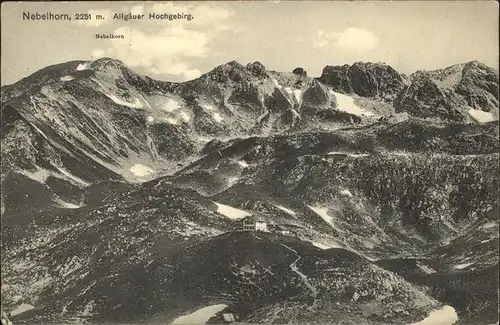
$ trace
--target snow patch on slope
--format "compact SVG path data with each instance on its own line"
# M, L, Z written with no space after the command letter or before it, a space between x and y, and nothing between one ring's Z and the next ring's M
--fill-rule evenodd
M425 273L428 274L432 274L437 272L435 270L431 268L426 265L422 264L421 262L417 262L416 264L419 269Z
M216 313L225 309L228 306L224 304L220 304L218 305L213 305L202 308L190 314L178 317L173 321L172 325L202 325L206 323L211 317L216 315Z
M24 304L22 304L18 306L11 312L11 316L15 316L19 314L23 313L30 310L34 308L32 305L23 303Z
M326 222L332 226L334 225L333 223L333 219L332 217L328 215L328 208L326 208L318 206L312 206L308 205L308 207L312 210L318 215Z
M340 194L344 196L351 197L352 199L353 195L348 189L344 189L340 191Z
M293 211L289 209L279 205L273 205L277 208L283 211L292 216L296 216L296 212Z
M238 163L242 168L246 168L250 165L248 163L242 160L239 160Z
M479 227L479 229L490 229L496 227L498 224L495 222L491 222L487 223Z
M493 121L495 121L495 118L492 113L487 112L480 110L470 109L468 112L471 117L476 121L480 123L485 123Z
M91 184L73 175L63 168L56 166L55 166L59 172L60 172L71 180L75 182L79 185L87 186Z
M177 125L178 123L179 122L175 119L170 117L166 118L165 117L165 121L170 124Z
M245 217L252 215L246 211L242 210L226 205L217 202L213 202L218 206L217 212L231 219L241 219Z
M462 263L464 264L459 264L454 266L455 269L464 269L474 264L475 263Z
M353 98L344 94L339 93L335 92L332 90L330 90L330 94L334 95L336 97L337 103L337 109L354 115L361 116L373 116L374 114L363 109L356 105Z
M312 242L311 240L311 242L314 246L319 248L325 250L333 248L341 248L340 246L330 243L327 245L322 243L316 242Z
M57 203L59 207L67 209L77 209L83 206L81 205L76 205L72 203L68 202L65 201L59 198L58 197L55 201L56 205Z
M277 80L273 78L272 80L273 82L276 87L276 88L281 89L282 89L282 87Z
M37 166L37 170L34 172L29 171L25 170L20 170L19 173L31 179L40 183L44 183L51 174L51 172L45 169L41 168Z
M147 166L140 164L134 164L129 170L136 176L140 177L144 177L154 173L154 170Z
M334 221L333 217L331 217L328 213L329 209L325 207L323 207L319 205L312 206L308 205L308 207L318 215L334 229L340 233L344 233L346 232L342 230L337 227L333 221Z
M168 112L172 112L178 109L179 107L179 106L178 102L170 98L169 98L163 107L164 110Z
M458 316L454 308L450 306L446 305L439 310L432 311L427 318L419 322L410 324L411 325L452 325L458 320Z
M344 155L355 158L364 157L370 156L370 154L364 153L352 153L340 151L331 151L333 152L328 152L328 155Z
M213 117L215 121L220 123L221 122L223 121L223 117L220 115L221 114L217 112L213 114Z
M50 141L46 134L41 130L34 124L33 123L29 123L46 139L46 140Z
M300 102L302 95L302 90L298 89L295 89L293 92L294 95L297 102Z
M301 119L301 116L295 109L291 108L292 114L293 114L295 118Z
M67 75L62 77L61 76L60 81L69 81L74 80L74 77Z
M212 105L208 104L203 104L200 106L204 109L209 111L214 110L214 107Z
M82 186L87 186L90 184L83 180L71 174L67 171L59 167L55 167L62 173L59 173L42 168L38 166L34 166L36 167L36 171L32 172L28 170L18 170L17 172L29 178L42 184L46 182L46 181L50 176L70 182L75 185L79 186L84 185Z
M78 71L87 70L89 65L89 64L87 61L86 63L82 63L77 66L76 70Z
M108 93L105 95L109 98L115 103L119 105L138 109L143 108L143 104L142 103L138 98L134 98L134 100L132 103L119 98L112 94Z

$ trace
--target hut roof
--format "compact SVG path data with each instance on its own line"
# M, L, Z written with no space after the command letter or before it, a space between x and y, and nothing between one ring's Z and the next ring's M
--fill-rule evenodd
M240 220L242 221L247 220L251 220L257 222L266 222L266 220L260 217L254 215L248 216Z

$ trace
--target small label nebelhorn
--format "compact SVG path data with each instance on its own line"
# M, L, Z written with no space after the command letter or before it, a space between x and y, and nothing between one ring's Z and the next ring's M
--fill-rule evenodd
M46 12L42 13L38 12L23 12L22 16L24 21L25 20L71 20L71 18L69 14L65 13L58 13Z
M97 33L99 34L95 34L95 39L125 39L125 36L121 34L102 34Z

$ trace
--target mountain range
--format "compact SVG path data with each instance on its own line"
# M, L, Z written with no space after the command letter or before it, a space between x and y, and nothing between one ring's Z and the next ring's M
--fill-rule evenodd
M385 64L357 62L352 65L326 66L318 78L309 77L300 66L291 72L273 72L257 61L244 65L232 60L195 79L181 83L155 80L136 73L119 60L104 58L93 61L75 61L49 66L1 90L2 311L8 311L14 324L107 323L170 324L180 317L207 306L224 304L237 313L242 321L254 324L415 324L441 310L453 311L448 324L498 324L498 174L499 152L498 72L476 61L432 71L419 71L407 76ZM291 230L291 235L236 231L241 219L249 214ZM19 306L31 305L28 311L19 312Z

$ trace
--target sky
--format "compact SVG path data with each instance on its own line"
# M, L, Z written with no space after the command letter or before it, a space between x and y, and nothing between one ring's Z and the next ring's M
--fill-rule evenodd
M151 2L3 2L1 13L1 85L13 83L48 65L75 60L93 60L100 57L112 57L120 60L136 72L161 80L181 81L193 79L221 64L234 60L244 64L256 61L263 63L268 70L291 71L298 66L306 69L309 76L319 76L326 65L352 64L356 61L383 62L406 74L421 70L439 69L455 64L478 60L498 70L499 53L499 36L498 2L494 1L298 1L232 1ZM72 21L45 21L23 20L23 12L56 13L67 13L72 17ZM194 19L148 20L149 13L190 15ZM115 13L145 14L145 19L126 21L112 18ZM124 39L95 39L95 33L124 35ZM75 20L75 14L91 13L93 20ZM105 20L95 20L97 14L104 16Z

